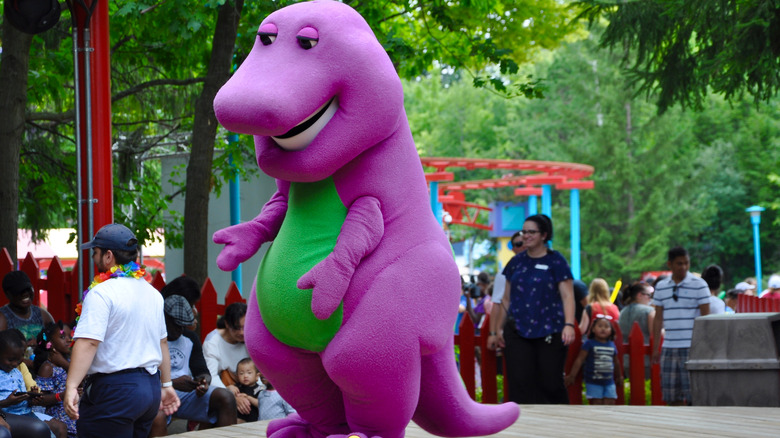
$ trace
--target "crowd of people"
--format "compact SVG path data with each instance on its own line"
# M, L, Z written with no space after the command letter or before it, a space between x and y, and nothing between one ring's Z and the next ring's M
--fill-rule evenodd
M47 311L33 304L34 288L28 276L19 270L8 273L1 284L9 303L0 308L0 437L133 437L164 436L173 417L189 421L191 430L285 417L296 411L277 394L249 357L243 336L247 304L229 304L214 330L201 340L196 332L200 286L186 275L172 280L159 292L143 279L143 267L137 265L137 241L133 233L122 225L108 224L81 248L90 250L99 274L84 294L76 322L56 321ZM548 245L554 236L551 218L540 214L529 217L510 240L514 255L493 281L484 271L464 291L460 312L468 314L478 331L482 316L491 314L487 345L505 355L508 399L521 404L568 403L567 388L582 369L588 401L592 404L614 404L623 374L615 341L617 328L626 335L636 323L648 345L652 341L652 362L661 364L663 399L669 404L690 404L690 380L686 365L695 317L712 313L734 313L738 294L758 295L768 299L780 299L780 274L769 277L768 288L759 294L754 280L749 278L722 292L723 270L715 265L707 266L699 277L690 272L690 254L682 247L671 248L666 256L670 275L633 282L621 290L613 304L608 282L598 277L587 284L574 278L565 257ZM568 347L575 339L575 326L586 340L568 375L563 372Z
M614 404L617 398L616 388L629 365L626 354L621 368L615 338L617 330L627 337L636 323L653 353L645 362L645 374L649 379L651 362L660 364L663 399L669 405L691 404L690 375L686 368L695 318L703 315L735 312L738 294L756 295L766 299L780 299L780 274L770 276L767 290L757 294L755 279L747 278L732 289L723 290L724 272L718 265L707 266L699 276L690 272L690 256L683 247L672 247L667 254L668 274L657 277L650 276L631 282L620 290L615 301L607 281L601 278L594 278L589 285L573 278L569 265L562 254L549 248L553 233L552 221L545 215L537 214L527 218L522 228L509 239L514 255L492 282L485 272L479 274L478 288L464 289L461 311L468 314L477 327L484 314L491 314L487 346L505 357L506 368L503 372L509 393L505 399L524 404L568 403L567 386L573 384L578 373L582 371L586 396L590 404ZM574 339L576 325L583 338L582 348L569 374L563 373L569 345Z
M172 418L187 420L189 429L224 426L241 422L282 418L295 411L274 390L249 357L242 335L247 305L236 303L228 305L216 328L202 340L196 332L200 288L195 281L185 276L174 279L159 292L143 279L143 268L137 264L137 241L133 233L123 225L111 224L100 229L92 240L81 247L90 250L99 274L84 294L76 322L58 322L44 309L33 304L35 291L29 277L23 271L12 271L3 278L2 286L9 303L0 308L0 438L133 437L165 436Z

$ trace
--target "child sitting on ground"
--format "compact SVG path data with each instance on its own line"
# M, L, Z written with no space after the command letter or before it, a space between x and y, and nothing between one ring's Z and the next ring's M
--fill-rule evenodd
M617 398L615 373L617 376L617 382L623 381L621 368L618 361L618 351L614 342L615 331L611 322L612 317L608 315L597 314L591 327L591 331L571 369L570 373L565 376L565 383L568 387L573 383L579 371L586 359L584 377L588 402L592 405L614 405Z
M26 387L21 373L17 368L23 357L26 344L16 329L10 329L0 332L0 408L4 413L15 415L7 417L14 436L36 437L41 436L48 436L49 429L56 438L67 438L67 429L65 424L47 415L34 413L30 407L30 402L40 398L40 392L26 392Z
M195 320L192 307L184 297L179 295L171 295L164 299L164 312L169 353L172 384L181 403L175 414L177 418L200 422L200 428L213 427L220 427L236 424L236 408L235 399L231 392L224 388L217 388L211 385L211 376L203 358L200 346L184 334L185 328L193 324ZM159 411L153 423L150 436L167 436L167 426L173 417L167 416L163 411ZM192 369L190 364L201 364L198 368ZM196 361L189 360L194 356L198 356Z
M237 386L240 392L239 397L243 397L249 400L251 407L249 413L243 413L239 411L237 417L239 423L250 422L257 421L259 416L258 403L258 397L261 390L263 389L259 381L259 371L254 364L251 358L247 357L239 361L236 367L238 379Z
M36 381L41 391L51 392L49 394L45 394L36 400L37 404L45 407L45 413L66 424L69 438L76 438L76 420L71 419L67 414L62 403L62 396L64 392L67 378L67 370L69 366L68 357L70 353L70 346L67 333L63 322L47 324L38 336L33 365L33 370L37 376Z
M296 411L274 390L272 385L259 371L256 367L251 358L246 357L239 362L236 368L239 380L238 385L240 392L239 397L244 397L248 399L252 405L252 409L250 413L246 415L239 413L239 418L245 421L269 420L283 418Z

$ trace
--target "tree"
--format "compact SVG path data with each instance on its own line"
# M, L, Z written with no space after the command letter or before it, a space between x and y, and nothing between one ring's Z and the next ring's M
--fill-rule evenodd
M27 99L28 69L28 55L33 36L17 31L7 20L3 20L2 27L3 48L0 63L0 102L0 108L4 109L0 118L0 177L0 227L0 246L8 248L12 258L16 261L18 208L19 202L19 165L24 129L24 110Z
M743 100L730 104L718 96L706 96L701 112L683 111L678 105L659 116L657 106L636 96L636 90L620 67L620 55L597 49L597 33L590 38L561 46L547 60L536 63L534 76L545 78L547 90L544 100L506 99L476 90L461 80L422 80L404 82L410 124L421 154L497 158L532 159L586 163L595 166L595 189L581 192L583 278L631 281L644 271L663 269L667 249L680 243L691 250L693 269L699 271L712 262L725 268L728 283L752 274L753 267L751 233L744 208L754 203L769 206L780 194L776 169L780 166L778 97L756 110L751 103ZM568 192L553 191L553 218L556 230L554 247L568 256ZM779 260L777 230L762 225L762 251L766 260ZM511 192L483 190L465 192L468 201L486 204L491 201L516 199ZM473 172L457 172L456 180L502 177L502 173L480 174ZM459 240L476 235L473 230L462 227L454 233ZM763 223L772 223L778 214L767 210Z
M251 3L245 10L247 17L238 26L220 17L228 5L239 5L238 1L208 0L205 4L182 0L153 3L124 0L110 3L111 25L114 142L116 150L115 218L138 230L142 241L161 225L167 200L153 197L157 186L152 180L160 169L153 159L156 155L192 150L187 186L180 191L187 194L185 237L169 236L168 242L183 242L192 258L184 264L189 275L202 279L209 261L204 256L207 193L220 184L213 167L226 161L213 156L216 124L210 112L213 95L229 69L233 50L229 33L237 39L233 63L238 66L256 40L255 31L264 15L291 2L269 0ZM573 11L553 0L504 4L499 1L453 3L396 1L390 2L350 1L366 18L388 51L402 76L409 77L425 73L435 59L444 64L467 68L474 80L511 94L526 92L534 85L511 87L508 78L518 63L526 61L540 48L554 46L573 29L566 27ZM50 165L40 166L25 162L21 173L26 179L18 186L8 185L10 192L22 188L45 198L45 214L20 206L19 221L36 232L52 226L73 225L76 206L65 206L55 188L74 185L73 98L60 85L72 83L72 55L67 44L34 44L29 59L39 62L27 72L32 82L33 98L27 100L26 130L41 142L24 144L22 154L51 157ZM60 43L68 38L66 11L58 28L36 40L53 39ZM51 185L48 191L35 192L38 181ZM0 166L12 166L14 161L5 159ZM496 65L495 71L481 69L490 64ZM15 222L13 236L2 241L15 242ZM251 150L236 151L251 157Z
M207 252L208 235L207 231L209 194L211 190L211 178L203 178L211 173L218 124L213 108L213 101L218 91L227 80L229 76L239 20L244 0L234 0L234 4L229 1L220 6L212 44L212 49L206 78L203 88L196 104L196 111L194 117L193 136L187 175L187 195L185 201L185 212L184 271L201 285L208 275L208 262L204 256Z
M757 100L766 101L780 90L780 4L773 0L718 1L706 0L653 0L618 2L610 0L584 0L582 15L594 23L603 17L609 23L601 39L601 45L624 55L624 61L629 65L632 79L639 84L638 91L657 98L659 112L664 112L676 103L700 109L710 89L725 96L729 100L739 100L746 92Z

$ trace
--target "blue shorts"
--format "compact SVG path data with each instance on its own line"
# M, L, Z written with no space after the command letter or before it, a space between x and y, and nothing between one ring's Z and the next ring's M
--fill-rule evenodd
M585 382L586 392L586 399L617 399L616 386L614 382L607 384L601 384L591 383Z
M212 394L216 388L210 385L206 393L200 397L197 396L197 391L185 392L176 390L177 396L179 397L181 404L179 408L173 415L177 418L213 424L217 423L217 417L216 412L209 413L209 402ZM168 423L170 423L172 416L168 416Z

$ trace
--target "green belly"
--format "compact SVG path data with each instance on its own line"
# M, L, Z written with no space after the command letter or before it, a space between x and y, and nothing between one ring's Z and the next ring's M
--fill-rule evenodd
M312 289L300 290L296 285L299 278L332 252L346 216L347 210L338 195L332 177L315 183L291 183L286 215L279 232L260 265L257 280L257 298L259 309L265 325L276 338L287 345L318 352L324 350L341 326L343 315L343 304L326 320L318 320L311 311Z

